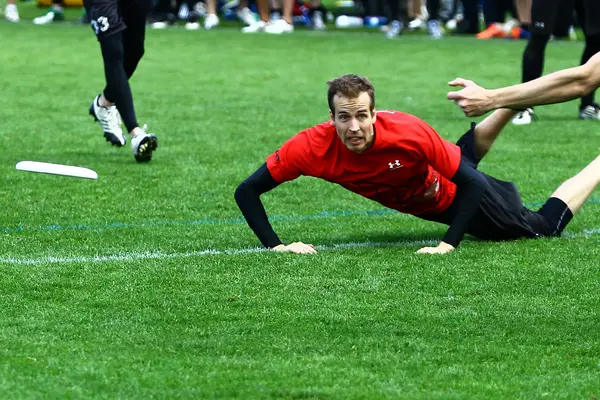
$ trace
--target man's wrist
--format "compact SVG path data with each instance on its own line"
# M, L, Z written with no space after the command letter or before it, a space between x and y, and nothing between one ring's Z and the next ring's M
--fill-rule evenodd
M500 108L504 108L504 106L501 101L500 96L501 93L496 89L492 89L494 90L486 90L487 104L488 111L495 110Z

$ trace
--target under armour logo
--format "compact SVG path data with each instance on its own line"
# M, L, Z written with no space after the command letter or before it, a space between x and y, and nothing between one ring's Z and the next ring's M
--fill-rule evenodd
M545 23L543 22L534 22L534 26L537 28L539 28L544 29L545 27Z
M398 169L399 168L403 167L403 165L398 161L400 160L395 160L395 162L390 162L388 163L390 170Z

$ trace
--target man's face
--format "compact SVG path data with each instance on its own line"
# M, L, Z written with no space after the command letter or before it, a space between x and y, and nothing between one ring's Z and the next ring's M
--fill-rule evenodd
M342 96L336 94L333 99L335 114L330 113L331 118L336 128L337 134L348 149L356 153L361 153L370 148L374 140L374 123L376 119L375 113L370 111L371 102L368 93L364 92L355 98L349 98Z

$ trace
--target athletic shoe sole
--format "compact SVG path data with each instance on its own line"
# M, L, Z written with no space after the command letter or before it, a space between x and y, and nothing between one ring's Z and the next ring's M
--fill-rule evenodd
M149 162L152 158L152 153L157 149L158 145L158 141L156 135L148 135L142 139L138 147L138 154L134 156L136 161L141 163L142 162Z

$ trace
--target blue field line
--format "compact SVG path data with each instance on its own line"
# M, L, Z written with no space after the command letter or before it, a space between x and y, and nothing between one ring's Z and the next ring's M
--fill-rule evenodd
M128 223L122 222L116 222L96 225L82 224L62 225L58 224L27 227L28 226L4 227L0 227L0 232L8 234L13 233L23 233L40 231L44 232L65 231L90 231L115 229L138 228L148 228L168 226L220 225L223 224L235 224L246 223L244 218L217 219L213 218L205 218L196 220L159 220L153 221ZM384 208L385 209L346 211L342 210L324 211L316 214L300 215L274 216L269 218L270 221L296 221L317 219L348 216L380 216L390 214L406 215L395 210ZM536 202L532 203L525 203L525 207L532 208L541 207L545 202ZM589 199L585 204L600 204L600 199Z

